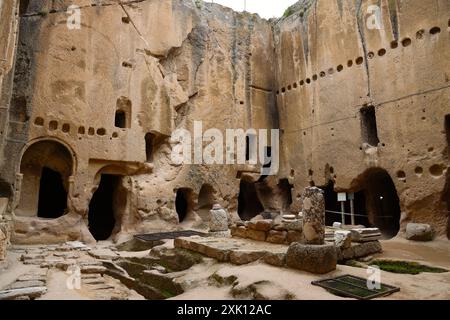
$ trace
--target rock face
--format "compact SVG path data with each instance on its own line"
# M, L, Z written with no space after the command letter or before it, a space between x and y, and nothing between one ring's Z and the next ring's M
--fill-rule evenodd
M172 230L183 222L209 223L203 218L215 203L219 203L233 216L247 220L268 210L281 213L300 212L305 202L298 199L306 186L334 184L334 189L354 192L367 206L358 210L367 213L370 224L391 237L404 230L408 220L430 224L438 237L449 233L450 174L448 169L450 122L447 85L450 56L448 37L448 14L450 5L447 0L389 1L380 6L381 28L369 28L366 19L371 1L348 2L321 0L301 1L282 19L268 21L247 13L238 13L215 4L182 0L104 1L99 5L97 0L59 1L11 1L0 2L0 100L3 111L0 115L0 194L9 199L8 218L15 220L12 240L17 243L43 243L73 240L91 241L159 230ZM178 129L185 130L193 137L200 119L203 132L210 129L282 129L279 168L277 175L261 178L260 165L204 165L201 161L179 164L172 160L172 152L184 144L171 135ZM103 192L108 192L112 202L104 205L113 208L107 232L99 236L93 221L103 209L95 204ZM37 206L46 192L40 189L40 181L61 181L47 189L58 190L58 212ZM74 31L67 27L67 9L72 3L81 6L81 28ZM312 238L321 233L308 223L302 232Z
M1 228L0 230L0 261L4 260L6 258L7 240L6 236L3 232Z
M306 188L303 194L303 233L306 244L313 244L320 245L324 244L325 234L325 202L322 190L318 188L313 187L311 188Z
M298 243L292 243L289 248L286 255L286 262L287 266L293 268L313 273L324 274L332 271L336 269L337 261L337 255L335 246L333 244L327 245L306 245Z
M431 226L427 224L408 223L406 229L406 237L408 240L421 241L432 241L434 237L434 232Z

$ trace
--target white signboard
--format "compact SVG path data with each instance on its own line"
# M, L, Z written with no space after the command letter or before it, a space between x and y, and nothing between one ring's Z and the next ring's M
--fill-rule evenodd
M345 193L338 193L338 201L341 202L345 202L347 199L347 194Z

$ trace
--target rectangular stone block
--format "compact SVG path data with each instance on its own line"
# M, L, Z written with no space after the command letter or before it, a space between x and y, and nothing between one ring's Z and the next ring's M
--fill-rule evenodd
M247 232L247 238L250 239L258 241L265 241L266 239L266 232L262 231L252 230L253 229L248 229Z
M286 242L287 232L285 231L278 231L273 230L269 231L266 241L271 243L278 244L282 244Z
M248 228L254 230L267 232L268 231L272 228L273 224L273 220L269 219L265 219L267 220L263 220L251 221L247 223Z
M232 227L231 230L231 234L233 237L246 238L247 238L247 228L244 226L238 226L236 227Z

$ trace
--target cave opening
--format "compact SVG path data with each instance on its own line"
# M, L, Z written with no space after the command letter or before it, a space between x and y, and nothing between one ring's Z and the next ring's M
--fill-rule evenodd
M115 127L120 128L126 128L126 116L125 112L121 110L117 110L115 114Z
M147 133L145 136L145 142L146 158L146 162L153 162L153 153L154 145L155 135L151 133Z
M18 216L49 218L57 218L65 214L68 205L67 200L70 185L69 180L74 167L74 161L71 153L65 146L58 142L51 140L43 140L34 143L27 148L22 157L20 165L20 172L22 175L19 203L14 213Z
M363 143L366 143L374 147L376 147L380 141L378 137L377 123L376 116L376 111L374 106L366 106L361 108L360 112L361 120L361 132Z
M38 206L38 211L37 216L41 218L46 218L53 219L61 217L65 212L67 208L67 192L64 187L63 179L61 173L53 170L47 167L43 167L40 179Z
M199 193L198 200L198 207L197 214L201 217L203 221L207 221L206 222L210 220L210 214L209 212L212 208L215 203L214 189L211 185L207 184L204 184L201 188Z
M400 203L394 182L386 170L379 168L371 168L364 173L360 179L360 190L363 194L365 206L368 218L369 226L371 226L379 228L384 238L389 239L395 237L399 231L400 227L400 220L401 212ZM359 210L361 210L362 202L357 205Z
M181 188L177 190L175 203L176 211L178 215L179 221L180 223L186 220L190 215L193 209L192 192L192 190L187 188Z
M450 170L448 170L447 173L445 189L443 195L443 200L446 204L447 214L447 237L450 241Z
M108 174L102 174L101 176L100 183L91 200L89 207L88 219L89 223L89 229L92 235L97 241L106 240L110 238L116 225L116 221L114 203L115 196L116 191L120 185L121 180L121 176Z
M240 189L238 199L238 214L241 219L245 221L248 221L264 211L264 208L259 199L254 182L247 181L245 180L241 180L240 185Z
M290 209L291 204L293 203L292 196L292 191L293 185L290 184L288 179L281 179L279 182L278 187L280 191L282 199L282 208L283 212L288 212Z

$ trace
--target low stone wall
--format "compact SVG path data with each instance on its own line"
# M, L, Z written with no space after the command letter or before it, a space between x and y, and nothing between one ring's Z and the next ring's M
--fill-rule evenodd
M289 222L275 223L274 220L267 219L265 220L261 220L244 222L240 222L230 228L232 237L235 237L260 241L276 244L290 244L294 242L299 242L303 239L302 226L302 220L297 220L293 222Z

